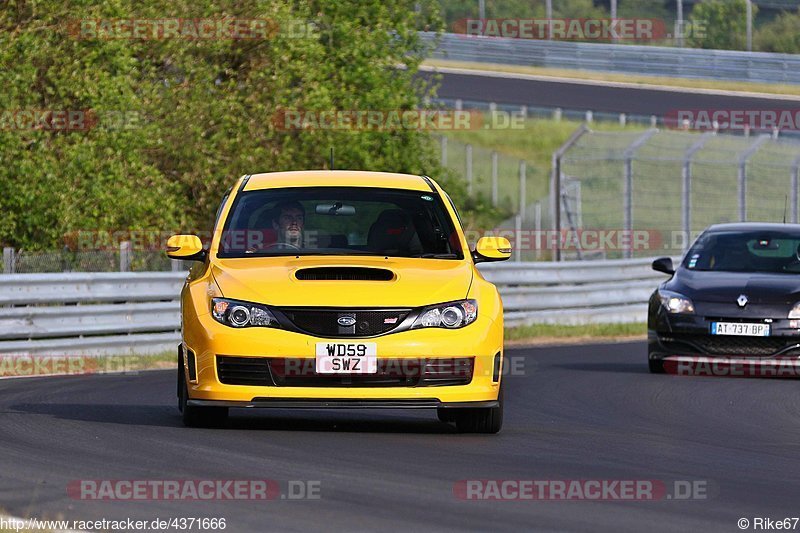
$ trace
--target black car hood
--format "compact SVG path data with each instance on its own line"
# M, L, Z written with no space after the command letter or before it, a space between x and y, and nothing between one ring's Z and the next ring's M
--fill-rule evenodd
M743 294L748 298L749 303L756 304L793 304L800 301L800 274L739 273L731 272L693 271L680 267L673 278L665 284L663 288L681 293L696 302L723 303L735 303L738 297Z

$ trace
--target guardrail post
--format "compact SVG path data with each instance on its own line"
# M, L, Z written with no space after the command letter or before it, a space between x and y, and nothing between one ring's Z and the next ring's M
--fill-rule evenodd
M465 149L466 167L467 191L469 197L472 197L473 187L473 148L471 144L467 144Z
M626 127L627 117L625 113L620 113L619 116L619 125L625 127L625 125Z
M593 113L591 110L587 110L585 114L585 122L589 124L591 124L593 121Z
M526 215L526 208L527 204L526 197L526 165L525 161L520 161L519 166L519 193L520 197L519 202L519 209L518 213L524 222Z
M495 208L498 204L498 154L496 151L492 151L491 156L491 194L492 204Z
M441 167L446 167L448 158L447 155L447 137L443 135L440 138Z
M131 266L131 241L121 241L120 244L120 272L130 272Z
M4 274L10 274L15 273L15 252L14 248L10 247L3 247L3 268Z
M557 122L560 122L562 117L562 109L560 108L555 108L553 112L553 120Z
M456 99L455 102L455 109L458 111L462 111L463 109L463 103L462 99Z
M739 220L742 222L746 221L746 208L747 204L746 200L747 192L747 174L746 170L747 162L758 150L760 146L771 137L767 134L763 134L758 137L741 155L738 162L738 186L739 208Z

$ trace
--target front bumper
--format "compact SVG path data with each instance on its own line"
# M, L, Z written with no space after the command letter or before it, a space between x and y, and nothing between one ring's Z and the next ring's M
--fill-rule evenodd
M800 359L800 321L774 318L770 319L761 317L685 315L669 315L660 312L656 324L651 323L648 332L648 350L650 359L660 359L675 355L701 355L709 357L730 358L775 359ZM766 337L759 337L724 335L711 335L711 322L733 322L766 323L770 324L770 335Z
M422 409L445 408L489 408L498 407L499 403L497 400L489 401L463 402L442 402L436 399L428 399L422 398L410 400L406 399L395 400L385 399L361 400L335 400L292 398L255 398L251 401L246 402L215 400L188 400L188 406L207 407L262 408L307 408L314 409L321 408L344 409Z
M497 401L501 377L497 370L496 355L502 368L503 325L483 315L467 327L453 330L424 328L363 339L324 338L273 328L256 328L234 329L218 323L209 314L198 316L184 316L184 352L195 356L196 380L192 380L186 364L186 381L189 393L189 405L214 405L240 407L320 407L419 408L458 407L495 406ZM378 359L473 358L472 380L466 385L442 386L349 387L345 385L336 387L236 385L222 383L218 376L217 356L263 358L314 359L316 342L376 342Z

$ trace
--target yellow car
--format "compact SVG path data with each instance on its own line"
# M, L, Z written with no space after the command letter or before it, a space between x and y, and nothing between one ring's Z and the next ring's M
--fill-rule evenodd
M229 408L436 408L439 418L465 432L498 433L502 424L503 309L498 290L477 271L475 263L508 259L511 251L508 239L484 237L470 250L452 200L433 179L425 176L359 171L301 171L244 175L226 194L218 210L211 242L206 248L196 235L174 235L166 243L169 258L195 261L182 291L182 341L179 347L178 398L185 425L218 425L226 419Z

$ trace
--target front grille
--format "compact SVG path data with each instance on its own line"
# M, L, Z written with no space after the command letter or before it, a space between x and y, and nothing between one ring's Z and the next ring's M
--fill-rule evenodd
M306 268L297 271L295 275L296 279L305 281L310 280L333 280L356 281L391 281L394 277L393 271L379 268L327 267L321 267L319 268Z
M695 335L667 335L660 340L664 346L678 353L685 353L695 347L704 353L711 355L726 355L769 356L777 354L792 354L795 350L786 350L800 343L800 338L790 337L755 337L733 336Z
M330 337L357 336L372 336L386 333L397 327L410 313L411 309L385 309L375 310L367 309L363 310L353 309L325 310L320 309L285 308L280 309L290 321L299 329L315 335ZM355 318L355 323L351 326L343 326L337 321L344 316Z
M411 358L377 359L377 372L373 374L317 374L315 370L315 358L270 358L260 357L252 358L217 356L217 369L220 383L236 385L292 387L405 387L466 385L472 381L474 369L474 358L429 358L421 359Z

